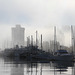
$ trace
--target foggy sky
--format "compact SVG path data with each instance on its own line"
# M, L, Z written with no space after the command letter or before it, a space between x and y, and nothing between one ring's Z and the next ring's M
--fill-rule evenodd
M62 44L66 45L70 45L71 43L70 25L75 25L75 0L0 0L0 36L1 34L0 39L1 42L0 45L6 40L11 40L11 27L15 27L16 24L21 24L23 28L24 26L26 30L26 36L30 35L34 35L35 37L35 31L38 30L39 37L42 32L43 36L43 40L48 40L53 39L53 26L57 26L57 40L58 38L60 42L61 41Z

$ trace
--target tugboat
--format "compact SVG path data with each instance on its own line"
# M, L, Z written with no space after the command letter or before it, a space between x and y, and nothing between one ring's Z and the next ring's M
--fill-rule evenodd
M74 55L73 57L73 53L71 54L72 53L68 53L68 51L63 49L61 49L61 45L59 51L56 47L56 27L54 27L54 53L53 54L54 60L65 61L73 61ZM73 49L72 52L74 51Z
M54 58L55 60L64 61L73 61L73 55L67 52L69 51L65 50L61 49L63 50L57 50L54 54Z

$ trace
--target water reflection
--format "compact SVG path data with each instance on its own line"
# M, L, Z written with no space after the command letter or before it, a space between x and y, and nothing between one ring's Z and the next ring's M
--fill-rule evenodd
M24 75L24 66L21 64L14 64L14 65L11 69L11 75Z
M60 69L60 71L67 71L68 67L73 67L73 65L74 67L73 62L69 62L61 61L55 61L53 63L55 68L56 66L56 69Z
M54 66L53 64L54 68L54 72L58 72L61 74L63 72L67 72L69 67L73 67L74 65L74 63L72 62L58 61L55 61L53 62ZM56 73L53 74L55 75Z
M75 62L74 65L72 68L72 75L75 75Z
M46 63L42 62L41 63L36 61L32 62L28 61L25 61L21 60L23 61L19 60L21 61L17 60L19 61L5 59L5 60L1 62L5 62L0 64L0 65L3 64L10 65L10 69L9 70L10 74L8 75L75 75L75 63L74 62L70 62L56 61L51 61ZM7 75L9 74L4 74L3 72L3 75ZM6 66L7 69L9 67L7 66ZM3 66L4 67L5 69L5 66ZM0 67L1 69L1 65Z

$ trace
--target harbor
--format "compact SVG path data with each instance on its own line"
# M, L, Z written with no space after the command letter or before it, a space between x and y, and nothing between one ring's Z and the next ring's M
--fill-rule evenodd
M34 42L32 34L31 36L31 40L29 36L27 38L27 46L22 45L25 44L23 43L25 42L20 40L24 40L24 27L23 29L20 25L16 25L16 28L12 28L12 36L13 46L16 46L12 48L8 48L4 49L4 50L1 55L5 58L3 59L6 59L6 57L10 59L17 60L15 61L22 60L31 61L29 62L34 61L41 62L56 61L74 61L75 60L74 53L74 48L73 43L74 45L73 39L74 41L73 37L74 39L73 34L73 29L71 25L72 42L72 46L71 51L64 49L60 48L62 47L61 45L59 49L56 48L58 47L57 44L57 38L56 40L57 35L56 30L56 25L54 28L54 36L53 47L53 51L51 51L51 49L47 51L48 50L43 50L43 38L41 33L40 40L41 38L40 43L40 47L39 49L38 42L38 37L37 36L38 32L36 30L36 35L35 33L36 37L35 45ZM15 33L16 32L18 33Z
M24 35L23 33L25 32L21 32L25 29L21 27L20 26L21 25L16 26L16 28L11 28L16 30L14 32L12 29L12 36L13 36L12 40L13 42L12 47L8 48L8 43L6 43L7 47L7 48L3 49L5 50L0 51L0 69L1 67L0 73L4 75L51 75L49 74L54 75L74 75L75 73L75 65L74 44L73 29L71 25L71 42L72 42L70 47L66 47L66 46L60 44L57 40L57 29L55 25L53 28L53 32L54 30L53 36L54 40L52 41L50 41L50 47L47 46L49 46L48 42L42 42L44 41L43 36L43 34L40 35L40 41L37 39L39 39L38 36L38 31L35 32L35 38L33 38L33 35L29 36L27 36L26 46L25 44L24 46ZM40 42L38 45L38 41ZM23 30L21 30L22 28ZM23 35L21 35L22 33Z
M0 75L75 75L75 0L0 0Z

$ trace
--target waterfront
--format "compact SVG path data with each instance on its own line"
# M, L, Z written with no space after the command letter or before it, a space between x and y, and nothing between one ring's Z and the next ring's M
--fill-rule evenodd
M71 62L62 62L60 61L61 62L56 61L58 62L54 61L51 61L47 63L41 63L33 62L31 63L27 61L28 62L24 61L15 61L5 60L1 58L0 59L0 74L3 75L74 75L75 73L74 74L75 69L74 64L75 66L75 63Z

